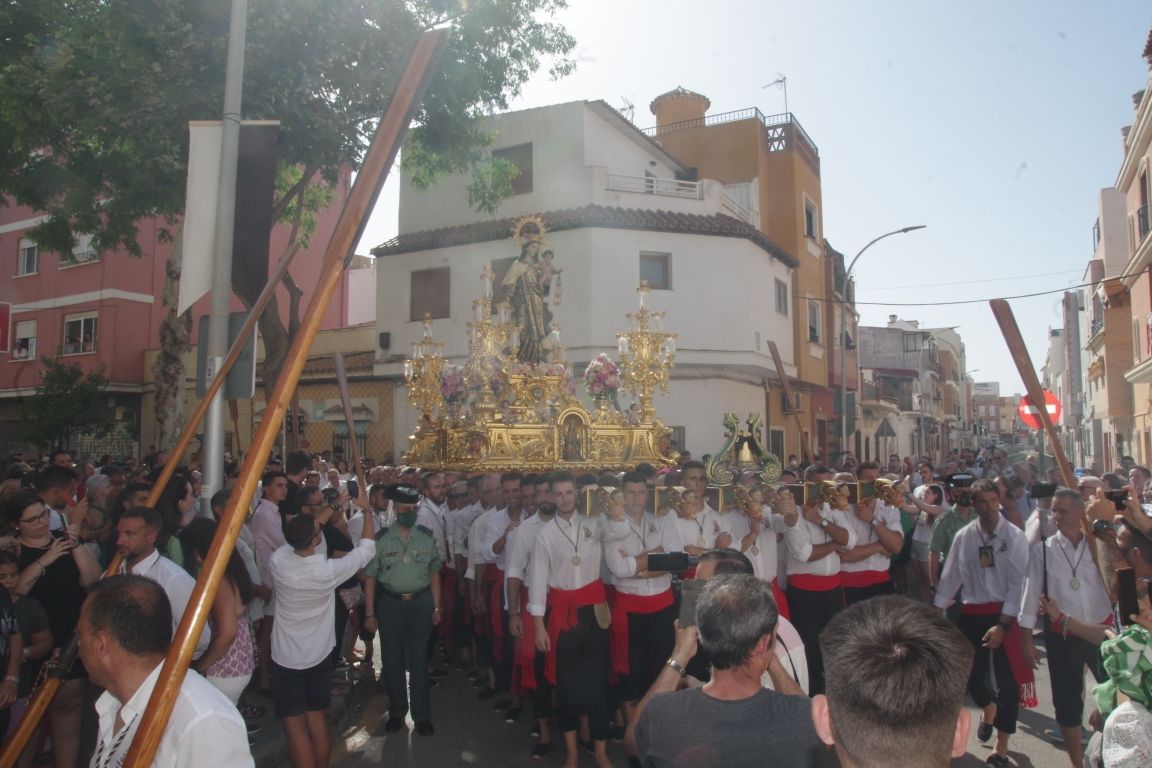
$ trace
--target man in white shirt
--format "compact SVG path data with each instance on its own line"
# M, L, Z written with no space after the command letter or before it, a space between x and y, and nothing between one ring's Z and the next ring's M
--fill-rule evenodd
M550 720L552 713L552 686L544 677L544 655L535 650L534 623L529 616L525 622L523 614L530 599L524 582L530 569L532 552L541 528L552 520L556 512L556 506L544 497L545 493L535 490L537 512L526 519L510 533L506 547L509 552L505 581L509 614L509 634L517 640L517 652L513 667L513 690L518 693L533 692L533 713L539 728L537 744L533 748L532 755L539 759L547 755L551 745ZM530 476L524 482L534 481L537 476Z
M957 532L944 567L934 599L937 608L948 609L961 587L962 610L959 627L974 647L975 655L967 690L984 713L976 735L984 743L991 737L994 727L998 732L995 750L986 761L994 768L1008 767L1007 748L1010 735L1015 732L1021 699L1027 705L1035 705L1034 684L1031 680L1031 669L1023 659L1018 621L1029 560L1026 535L1001 514L999 489L996 481L982 480L972 485L973 502L978 518ZM988 684L990 663L997 679L995 690Z
M787 599L792 621L806 647L810 686L808 691L813 695L824 692L823 664L818 645L820 633L835 614L844 608L844 596L840 571L840 552L856 546L856 535L846 512L830 509L828 505L817 498L811 498L802 504L800 517L794 526L785 530L787 589Z
M605 627L608 611L604 586L600 578L602 551L597 519L576 514L576 481L570 472L558 471L551 474L550 485L557 513L550 523L542 526L534 544L528 581L530 601L528 611L533 618L537 649L546 655L545 678L556 686L560 729L564 736L568 766L575 765L578 759L577 731L581 715L587 715L598 768L611 766L606 754L606 741L611 717L608 701L608 639Z
M376 551L372 516L366 517L361 538L356 547L343 558L330 559L315 550L323 538L321 527L310 515L301 514L289 521L285 528L286 543L272 555L270 566L279 617L273 628L271 640L271 678L274 709L283 726L293 767L327 766L331 750L327 713L331 698L331 674L333 668L335 589L371 561Z
M1078 491L1062 489L1055 492L1050 512L1058 530L1032 546L1028 573L1018 619L1022 632L1024 658L1035 668L1039 662L1032 631L1036 627L1040 596L1044 595L1055 602L1066 616L1085 624L1107 625L1111 623L1111 600L1089 549L1093 544L1084 534L1081 523L1085 514L1085 505ZM1066 628L1067 617L1063 623L1046 623L1044 630L1052 696L1056 716L1070 760L1075 768L1082 768L1084 751L1082 736L1084 673L1085 666L1100 683L1105 679L1098 645L1069 634Z
M95 704L99 721L97 746L92 766L121 765L131 745L160 674L165 655L172 640L173 615L164 590L154 580L134 575L116 575L94 583L84 603L76 626L79 654L92 682L106 689ZM248 744L245 724L234 704L199 674L186 674L151 764L184 768L249 768L254 765Z
M904 539L900 510L889 506L876 497L874 487L863 480L859 486L861 495L851 514L845 516L857 540L853 548L839 552L841 576L847 606L876 596L892 594L894 590L890 575L891 558L899 554L903 546Z
M488 519L500 512L501 492L500 475L487 473L480 482L480 512L473 521L467 535L467 566L464 573L473 614L473 627L476 638L476 659L478 668L483 672L486 682L478 695L482 701L496 695L495 660L493 653L490 608L490 599L492 584L498 574L489 573L489 566L496 559L486 554L484 547L484 538Z
M374 529L377 533L390 526L394 521L394 516L390 501L385 498L384 494L387 486L380 484L374 484L369 487L368 500L368 510L359 509L350 516L347 525L348 535L354 542L360 539L364 525L364 518L367 513L373 517Z
M422 497L417 510L417 525L423 526L432 532L441 564L440 572L443 595L452 595L456 593L458 581L455 562L452 556L453 521L448 512L447 498L448 494L448 481L442 472L428 472L421 480ZM452 630L455 618L454 599L443 599L441 621L429 637L429 667L433 666L433 651L438 640L444 640L446 650L451 651Z
M273 589L272 596L264 602L264 617L260 624L257 636L259 659L259 689L266 692L271 689L269 677L271 638L274 620L276 597L270 567L271 555L285 543L283 517L279 508L287 499L289 488L288 476L282 470L270 470L263 473L261 482L262 496L248 523L253 535L262 584Z
M162 521L158 512L147 507L133 507L123 512L117 526L117 548L122 558L119 574L127 573L146 577L160 584L167 595L171 609L173 634L179 625L195 586L195 580L181 567L159 553L155 546L162 527ZM211 628L206 624L197 642L193 658L199 658L207 648L211 639Z
M521 498L523 477L518 471L503 473L500 479L505 507L487 517L483 534L483 557L492 561L486 566L484 584L488 593L485 599L488 609L489 625L492 635L492 650L495 663L495 690L505 696L496 703L496 710L507 710L505 720L511 722L517 720L520 710L520 697L512 692L511 679L516 642L508 630L509 614L505 599L505 576L507 569L510 536L520 525L523 519Z
M648 510L648 488L644 475L630 471L621 478L625 506L619 510L612 510L605 526L603 537L605 559L612 578L612 624L610 628L612 672L621 676L621 692L625 717L630 720L636 703L650 687L672 650L675 639L675 600L671 585L671 573L648 571L648 554L684 551L672 515L657 516Z
M684 466L681 477L681 482L685 489L693 494L695 499L693 504L686 503L676 511L675 523L684 552L692 556L698 556L709 549L728 547L731 543L731 534L726 530L724 518L709 505L706 498L707 484L704 465L697 461L689 461Z

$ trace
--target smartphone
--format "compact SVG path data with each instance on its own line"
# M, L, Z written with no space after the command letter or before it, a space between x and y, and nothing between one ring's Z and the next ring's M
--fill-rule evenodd
M793 497L798 508L799 507L803 506L805 497L805 488L804 484L786 484L779 487L779 492L783 493L785 492L790 493Z
M359 497L359 486L358 481L354 478L350 478L347 482L347 492L352 499L355 499Z
M1038 482L1033 484L1031 491L1031 497L1034 499L1044 499L1053 498L1058 486L1054 483L1044 483Z
M682 552L674 552L670 553L649 553L647 561L647 571L652 572L680 573L689 569L692 564L689 554Z
M692 580L682 581L680 613L679 618L679 626L683 628L689 626L696 626L696 611L698 599L707 580Z
M1116 571L1118 614L1119 626L1129 626L1133 624L1131 616L1139 613L1137 586L1135 571L1132 567L1118 567Z
M1124 490L1110 490L1105 492L1106 497L1113 502L1117 511L1122 511L1126 509L1128 496L1128 491Z

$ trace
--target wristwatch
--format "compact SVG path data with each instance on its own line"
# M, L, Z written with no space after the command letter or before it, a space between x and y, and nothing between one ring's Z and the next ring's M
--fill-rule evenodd
M820 525L821 528L827 528L831 523L831 521L826 518L821 518Z

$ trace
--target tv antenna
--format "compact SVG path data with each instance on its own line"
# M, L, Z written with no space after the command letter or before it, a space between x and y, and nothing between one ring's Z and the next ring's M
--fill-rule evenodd
M632 101L626 97L621 96L624 106L619 110L630 122L634 122L635 107Z
M787 78L784 74L778 72L776 79L761 88L765 89L773 87L779 87L783 90L784 106L784 112L788 114Z

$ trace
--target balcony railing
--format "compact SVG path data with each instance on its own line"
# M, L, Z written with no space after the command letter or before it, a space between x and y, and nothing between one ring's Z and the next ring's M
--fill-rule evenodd
M69 341L57 347L56 357L65 356L94 353L98 351L98 341L94 340L86 340L84 341Z
M611 191L653 195L686 199L702 199L702 186L700 182L696 182L650 177L639 177L609 174L606 188Z
M1102 315L1092 319L1090 326L1090 338L1101 332L1105 323Z
M799 140L801 152L809 155L814 164L819 165L819 155L817 146L791 112L765 116L758 108L748 108L645 129L643 133L656 139L661 134L751 119L757 119L764 128L769 151L778 151L790 149L789 134L794 134Z
M727 190L723 192L722 200L724 207L733 213L739 218L747 223L758 226L758 216L753 211L736 200Z

